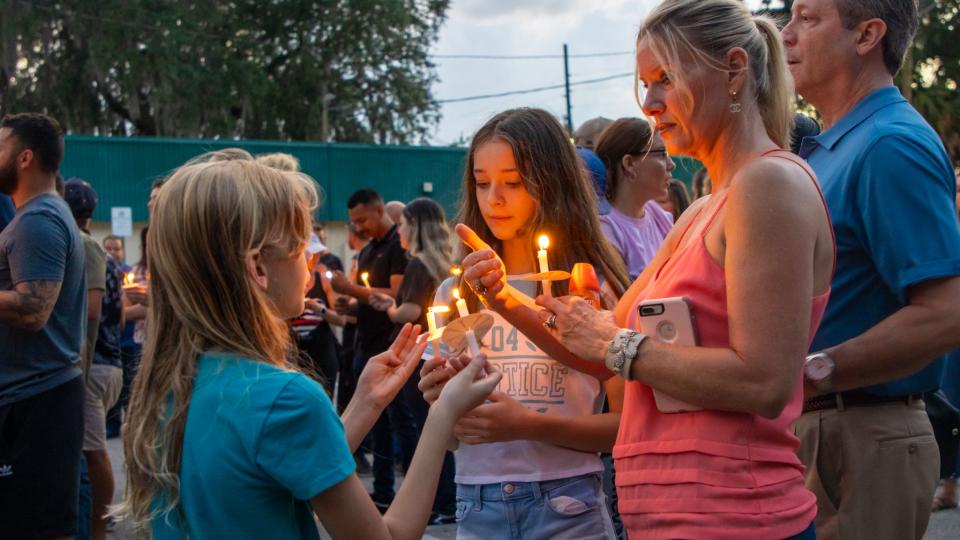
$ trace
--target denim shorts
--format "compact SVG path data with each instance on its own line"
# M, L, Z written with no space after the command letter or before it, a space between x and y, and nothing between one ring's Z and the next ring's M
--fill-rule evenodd
M600 473L540 482L508 482L480 485L457 484L457 504L458 540L529 540L561 538L580 539L607 539L612 537L612 527L604 506Z

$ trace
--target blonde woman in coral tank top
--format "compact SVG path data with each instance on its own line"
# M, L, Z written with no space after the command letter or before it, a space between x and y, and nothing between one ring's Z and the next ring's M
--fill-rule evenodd
M704 163L712 180L712 196L698 200L679 220L650 264L632 285L613 312L598 312L580 299L539 297L540 313L518 304L504 284L495 253L480 248L464 259L464 279L483 292L489 303L518 328L544 323L553 332L538 344L546 350L561 346L570 354L553 356L601 363L627 380L624 410L614 451L620 512L632 538L814 538L815 497L804 485L792 423L802 412L804 358L827 301L834 260L834 243L829 218L813 174L802 161L782 149L789 145L792 86L777 28L769 19L754 17L736 0L665 0L645 21L638 35L636 65L643 111L653 120L670 153L690 155ZM691 309L698 344L688 347L659 343L638 332L637 305L645 299L684 297ZM658 409L654 390L690 404L692 410L665 412Z

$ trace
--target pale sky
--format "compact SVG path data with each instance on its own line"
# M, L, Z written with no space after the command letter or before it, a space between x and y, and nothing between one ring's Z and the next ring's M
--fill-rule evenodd
M466 54L501 55L561 55L563 43L568 44L570 55L631 51L639 24L660 0L453 0L446 22L432 51L436 55ZM523 60L450 59L435 58L439 80L434 87L434 96L439 100L451 99L563 84L563 58ZM463 137L468 139L488 118L500 111L517 106L532 106L544 108L562 119L565 114L564 90L560 88L536 93L441 105L442 118L430 141L436 145L448 145ZM614 119L625 116L642 116L633 96L632 78L628 76L599 83L571 87L572 115L575 127L586 120L599 115ZM610 57L570 59L570 81L574 82L633 72L632 53Z

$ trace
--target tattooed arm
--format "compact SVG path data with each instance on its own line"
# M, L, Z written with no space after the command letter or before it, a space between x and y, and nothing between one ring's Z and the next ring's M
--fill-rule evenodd
M26 281L17 284L13 291L0 291L0 322L33 331L39 331L46 325L55 304L59 296L61 285L61 281Z

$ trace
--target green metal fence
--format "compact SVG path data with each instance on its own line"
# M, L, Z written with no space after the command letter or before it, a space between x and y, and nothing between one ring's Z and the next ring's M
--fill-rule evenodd
M231 141L163 138L74 136L66 136L66 151L61 173L67 178L77 176L90 182L98 192L100 200L94 219L100 221L110 221L110 207L127 206L133 208L133 221L145 221L147 217L146 205L152 183L188 160L202 153L229 147L240 147L252 153L288 152L299 159L303 170L317 181L324 194L324 202L317 213L319 220L347 221L346 200L353 191L366 187L375 189L387 200L407 201L420 196L429 196L441 204L452 219L459 199L466 150L462 148L303 143L268 141ZM680 159L674 176L687 182L698 166L687 160ZM424 193L424 183L432 183L432 193Z

